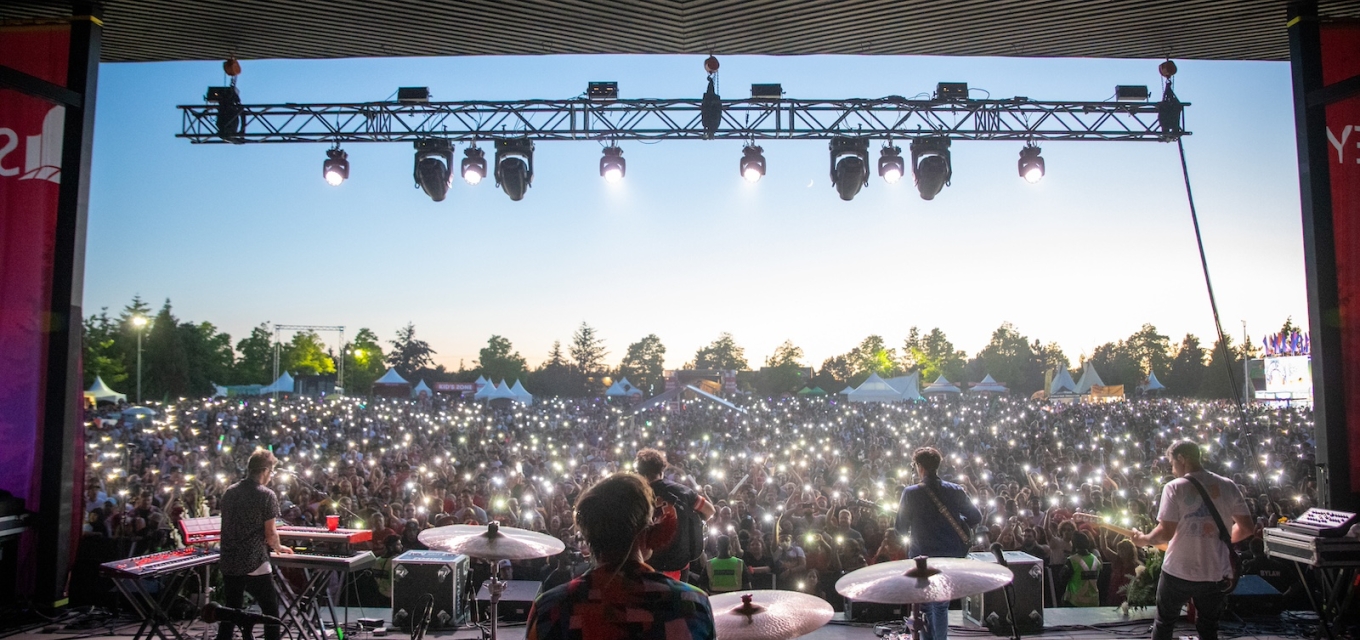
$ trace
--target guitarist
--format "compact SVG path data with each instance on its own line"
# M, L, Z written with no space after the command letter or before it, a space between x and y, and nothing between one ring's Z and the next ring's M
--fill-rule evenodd
M940 480L938 473L943 457L934 447L922 447L914 451L913 462L921 483L905 488L900 499L895 528L909 544L908 557L920 556L961 558L966 556L973 540L970 532L982 521L982 515L960 485ZM931 640L947 640L949 601L923 604L929 635L921 637Z
M1250 538L1254 532L1254 525L1241 491L1231 480L1204 470L1201 463L1201 447L1193 441L1183 440L1173 443L1165 452L1175 478L1164 486L1158 514L1159 523L1150 533L1131 536L1134 545L1147 546L1168 543L1157 591L1157 608L1152 640L1172 640L1175 622L1187 601L1194 599L1198 615L1195 625L1201 640L1218 640L1217 628L1226 593L1236 581L1235 551L1228 545Z

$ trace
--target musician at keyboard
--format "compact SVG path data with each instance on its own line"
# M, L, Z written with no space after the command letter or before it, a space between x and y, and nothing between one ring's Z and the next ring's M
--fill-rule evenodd
M280 514L278 497L268 484L277 461L272 452L258 448L250 457L247 466L247 478L229 487L220 498L221 522L221 538L219 568L224 578L224 606L236 609L242 608L245 593L249 593L259 605L263 614L277 617L279 613L279 598L272 579L272 568L269 553L292 554L292 549L281 545L274 521ZM231 640L233 624L219 623L217 640ZM279 640L282 631L278 625L265 625L265 640ZM243 640L252 640L251 625L241 625Z

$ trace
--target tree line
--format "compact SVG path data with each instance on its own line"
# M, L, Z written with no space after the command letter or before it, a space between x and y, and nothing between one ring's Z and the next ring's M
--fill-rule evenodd
M417 336L414 324L406 324L387 342L367 327L333 349L316 332L300 331L276 346L273 331L263 322L237 342L210 322L183 321L175 316L169 299L155 312L137 296L114 317L106 308L84 319L84 368L86 387L99 375L113 388L133 395L138 335L142 338L143 398L152 400L209 396L217 385L267 384L272 381L276 348L280 370L296 375L334 375L343 357L346 393L366 394L390 365L410 381L445 382L471 381L481 376L494 380L522 380L532 393L548 396L581 396L601 393L607 384L625 377L648 396L663 391L666 347L654 333L628 344L617 364L610 365L605 341L595 328L583 321L566 342L555 341L545 359L533 368L505 336L492 335L471 365L452 370L433 363L434 348ZM987 345L971 357L955 347L942 330L911 327L900 346L893 346L880 335L869 335L848 352L825 359L818 368L807 363L803 350L787 339L757 367L752 367L744 349L729 332L695 351L685 368L736 370L740 389L764 395L776 395L814 386L832 393L861 382L874 373L886 378L920 372L923 385L942 375L954 382L978 381L988 374L1017 393L1030 394L1043 388L1047 375L1064 367L1078 377L1085 360L1074 368L1057 343L1028 338L1007 321L994 330ZM1189 333L1175 346L1151 324L1145 324L1131 336L1097 346L1088 357L1107 384L1135 388L1153 371L1172 395L1207 398L1231 398L1230 366L1238 389L1243 385L1243 359L1257 356L1251 345L1234 345L1230 336L1206 349L1199 338ZM1292 319L1281 330L1293 331Z

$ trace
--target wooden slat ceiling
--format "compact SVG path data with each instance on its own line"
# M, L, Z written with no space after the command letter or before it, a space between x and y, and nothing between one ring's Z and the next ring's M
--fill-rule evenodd
M184 0L109 0L105 4L104 62L220 59L233 55L241 59L589 53L715 54L852 54L1285 60L1288 56L1284 0ZM70 14L69 0L0 0L0 20L58 17ZM1360 18L1360 0L1323 0L1319 13L1335 18Z

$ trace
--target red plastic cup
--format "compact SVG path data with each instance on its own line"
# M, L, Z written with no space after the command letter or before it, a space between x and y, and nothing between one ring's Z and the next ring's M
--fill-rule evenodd
M328 530L333 532L337 530L339 525L339 515L326 515L326 525Z

